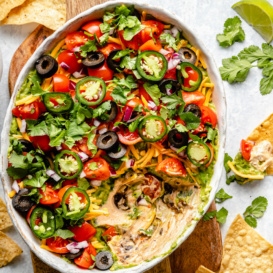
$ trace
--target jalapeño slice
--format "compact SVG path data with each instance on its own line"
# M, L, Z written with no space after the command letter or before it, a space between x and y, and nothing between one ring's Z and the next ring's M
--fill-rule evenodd
M177 77L182 86L182 89L185 91L190 91L188 92L194 91L198 89L201 83L202 79L202 73L199 68L192 64L187 62L182 62L180 65L181 69L179 70L177 70Z
M61 202L64 216L66 219L77 220L83 217L85 213L89 210L90 203L90 199L88 195L83 189L76 187L72 187L67 189L63 197Z
M66 179L73 179L75 178L81 173L83 166L82 162L80 158L75 152L68 150L64 150L57 154L54 161L54 167L56 172L61 178Z
M76 96L79 101L83 104L90 106L97 105L101 103L105 96L106 92L106 85L104 81L100 78L96 77L89 76L91 77L86 77L79 81L76 85Z
M41 206L36 206L33 210L30 217L30 226L32 230L37 237L41 239L52 237L55 232L56 227L55 226L55 217L53 212L49 209Z
M43 101L47 109L50 113L59 114L66 113L64 112L69 112L73 107L74 103L72 99L69 94L65 93L57 92L51 92L43 95Z
M210 149L208 146L208 145L201 141L193 141L189 143L187 149L187 155L189 159L194 165L198 166L198 167L206 164L210 161L211 155Z
M140 123L138 128L139 134L142 139L147 142L155 142L163 138L167 132L167 126L163 118L159 116L155 116L152 115L145 117Z
M145 79L152 81L160 81L164 76L167 70L168 65L167 62L166 58L160 53L156 51L144 51L138 55L136 62L136 66L137 70L141 76Z

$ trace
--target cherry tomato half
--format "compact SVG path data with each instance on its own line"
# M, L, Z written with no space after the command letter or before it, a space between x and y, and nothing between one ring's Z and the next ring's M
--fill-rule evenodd
M44 205L49 205L54 204L60 201L60 200L58 196L57 191L53 190L51 186L47 185L44 191L41 187L39 190L41 197L39 201L39 203L43 204Z
M84 166L83 170L86 175L87 178L95 180L105 180L109 178L110 176L110 171L108 163L102 158L101 157L97 157L87 161L84 165Z
M126 145L133 145L137 143L142 141L141 137L139 136L138 132L130 132L129 129L124 127L125 128L120 128L120 129L117 133L118 137L120 142Z
M158 39L164 29L164 24L158 21L154 20L146 20L148 21L143 21L141 24L146 27L143 28L140 33L142 42L143 43L151 39Z
M96 21L91 21L83 25L82 28L83 30L89 32L91 34L96 35L97 38L101 37L103 35L100 29L100 24L102 24L102 22L95 20ZM92 36L91 39L93 38Z
M188 91L182 91L182 96L184 101L186 105L189 104L195 104L199 105L199 106L204 104L205 100L205 95L202 93L198 91L186 92Z
M142 44L141 36L140 32L135 35L130 41L126 41L123 36L124 32L124 30L120 30L122 31L118 31L118 35L120 39L122 42L122 44L126 47L124 48L129 48L134 50L138 50L139 48Z
M102 234L103 237L104 235L107 239L108 240L109 240L114 236L118 235L118 233L115 227L113 226L109 226Z
M50 139L48 135L44 135L40 136L29 136L30 140L35 148L38 149L39 147L42 151L47 152L51 150L53 148L48 144L50 143Z
M69 92L69 90L70 80L63 74L59 74L57 73L53 75L53 90L56 92Z
M201 123L206 124L211 124L212 128L213 127L214 129L217 124L217 117L215 112L210 108L206 106L202 105L201 107L200 105L201 115Z
M51 251L56 253L63 254L67 253L70 251L65 247L70 243L69 240L65 239L62 238L57 236L58 237L53 237L46 239L46 245L49 247Z
M77 71L80 71L82 68L82 64L78 62L79 60L73 52L69 50L63 50L58 56L58 62L59 64L63 63L67 65L64 69L71 74L72 74Z
M151 40L148 40L138 48L140 49L138 50L142 51L151 50L156 51L160 51L162 48L162 46L159 40L156 41L156 43L153 39L149 39Z
M111 70L108 66L106 62L104 62L104 63L101 67L97 68L88 68L88 75L91 76L97 77L103 79L105 81L113 80L112 79L114 74L113 70Z
M78 241L79 242L87 240L93 237L96 233L96 229L90 224L87 222L85 222L79 226L73 226L68 229L74 233L74 240Z
M88 36L81 31L76 31L71 33L70 33L66 36L65 41L67 48L67 49L72 51L77 47L79 47L83 45L89 40Z
M116 50L120 50L122 49L121 45L114 43L110 43L100 49L100 52L104 54L105 58L106 56L107 58L112 51L118 49Z
M187 173L183 165L178 159L174 158L167 158L157 165L156 170L157 171L161 171L171 176L185 176Z
M245 160L249 161L251 156L251 151L254 146L254 142L249 140L242 139L241 142L241 151L242 155Z
M88 247L84 249L84 251L81 256L75 259L74 260L75 264L82 268L88 269L94 264L94 260L91 258L91 254L92 256L96 256L96 249L90 243Z
M16 117L18 117L22 119L30 119L37 120L40 116L42 113L46 112L46 109L43 103L39 101L35 101L29 104L24 104L16 107L12 109L12 114Z

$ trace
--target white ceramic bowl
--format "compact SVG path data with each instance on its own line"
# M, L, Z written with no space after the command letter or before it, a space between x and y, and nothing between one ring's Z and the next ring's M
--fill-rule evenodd
M161 20L173 24L183 31L183 34L193 45L201 50L208 67L208 72L211 79L215 86L214 90L213 99L217 109L219 126L220 138L219 152L211 184L212 189L210 193L210 197L208 202L204 209L205 212L213 200L215 195L223 168L223 164L225 137L226 105L224 92L218 70L209 52L193 33L189 29L177 16L158 7L151 6L145 3L130 1L110 1L87 10L69 21L41 44L23 68L16 83L15 90L10 102L4 124L1 139L1 154L2 178L8 209L15 225L21 235L34 253L42 260L60 272L73 273L87 272L71 264L69 264L52 253L40 248L40 242L32 233L24 218L19 215L17 211L13 208L11 201L8 197L8 192L10 192L12 182L6 173L6 169L8 164L7 153L9 143L8 138L12 116L10 111L13 107L16 94L29 71L33 68L35 61L44 53L49 51L55 45L57 41L65 37L68 33L76 30L84 23L93 19L100 18L106 10L122 3L134 4L136 9L143 10ZM142 272L154 266L166 257L159 257L149 262L145 262L133 268L118 270L118 272L123 273ZM202 215L196 215L195 219L183 234L177 238L177 247L191 234ZM97 273L102 271L93 268L92 272Z

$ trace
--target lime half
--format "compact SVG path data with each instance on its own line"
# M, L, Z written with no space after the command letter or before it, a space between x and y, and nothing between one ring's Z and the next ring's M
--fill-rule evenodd
M234 4L232 7L240 16L260 34L267 43L271 42L273 38L273 7L268 1L264 0L243 0Z

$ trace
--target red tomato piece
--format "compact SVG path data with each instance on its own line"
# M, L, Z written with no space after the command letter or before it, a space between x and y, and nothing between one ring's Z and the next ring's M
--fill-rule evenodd
M118 136L120 142L126 145L133 145L137 143L142 141L141 137L139 136L138 132L130 132L128 128L127 127L125 128L119 128L121 129L117 132Z
M90 239L91 238L96 234L96 230L92 225L87 222L85 222L80 226L73 226L68 229L74 233L74 240L79 242Z
M164 76L164 79L172 79L176 80L177 78L176 72L176 68L173 68L169 70L168 69Z
M51 251L56 253L63 254L67 253L70 251L65 247L70 243L69 240L65 239L62 238L57 236L58 237L53 237L46 239L46 245L49 247Z
M40 197L39 203L43 204L44 205L49 205L54 204L60 201L59 197L58 196L57 191L53 190L51 186L47 185L44 191L41 187L39 190L39 191L41 195L41 199Z
M65 41L67 48L67 49L72 51L77 47L79 47L83 45L89 40L88 36L81 31L76 31L71 33L70 33L66 36Z
M87 137L83 137L81 140L77 141L76 142L74 146L73 146L71 150L77 152L77 153L79 152L83 152L89 156L90 157L94 156L93 155L92 153L88 148L88 147L87 143L88 139Z
M182 91L182 96L184 101L186 105L189 104L195 104L199 105L199 106L204 104L205 100L206 99L204 94L202 92L196 91L190 92Z
M195 82L199 79L199 75L198 72L190 67L186 67L185 70L188 75L188 77L183 79L183 85L188 88L192 87L191 86L190 82L192 81Z
M210 108L206 106L202 105L201 107L200 105L201 113L201 123L206 124L211 124L212 128L213 127L214 129L217 124L217 116L215 112Z
M157 165L156 170L157 171L161 171L171 176L183 176L187 175L187 173L184 166L183 165L178 159L174 158L167 158Z
M139 88L139 93L140 97L143 97L147 102L152 101L152 99L143 86L144 85L140 85Z
M158 21L154 20L146 20L148 21L143 21L141 24L146 27L143 29L142 29L140 33L142 42L144 43L149 40L152 39L158 39L164 29L164 24Z
M120 50L122 49L121 45L114 43L110 43L100 49L100 53L101 52L103 53L105 57L108 57L109 55L112 51L118 49L116 50Z
M16 107L12 109L12 114L16 117L18 117L22 119L30 119L37 120L40 116L42 114L47 111L46 110L45 106L42 102L38 101L35 101L29 104L25 104L17 106Z
M94 263L94 261L91 256L96 256L96 253L97 255L95 248L90 243L88 247L84 249L84 251L81 256L75 259L74 258L75 265L76 263L79 267L87 269L91 267Z
M57 74L53 75L53 90L56 92L69 92L69 89L70 81L64 74L60 74L56 73Z
M95 20L96 21L91 21L83 25L82 28L83 30L89 32L91 34L96 35L97 38L101 37L103 35L100 29L100 24L102 24L102 22ZM91 37L92 39L94 38L92 37Z
M83 170L86 175L87 178L95 180L105 180L109 178L110 176L110 171L108 163L102 158L101 157L97 157L87 161L84 165L84 166Z
M129 48L134 50L138 50L139 48L143 43L141 39L141 35L140 32L135 35L130 41L126 41L123 36L124 32L124 30L120 30L122 31L118 31L118 35L123 44L125 48Z
M39 147L42 151L47 152L51 150L53 148L48 144L50 143L50 139L48 135L44 135L40 136L29 136L30 140L35 148L38 149Z
M242 155L245 160L249 161L251 156L251 151L254 146L255 143L253 141L242 139L241 142L241 151Z
M106 229L108 230L105 230L102 234L103 237L104 235L107 239L108 240L109 240L114 236L118 235L118 233L115 227L113 226L111 226Z
M151 50L156 51L160 51L162 48L162 46L159 40L158 39L155 43L153 39L149 39L151 40L148 40L138 48L140 49L138 50L142 51Z
M104 63L101 67L97 68L88 68L88 75L91 76L98 77L106 81L112 80L114 73L114 71L109 68L106 62L104 62Z
M144 105L143 104L140 98L136 97L135 97L132 99L128 100L125 106L125 107L128 106L132 108L134 108L140 105Z
M63 50L58 56L58 63L60 64L64 63L67 67L64 68L64 70L65 70L71 74L72 74L77 71L79 71L82 69L82 65L79 61L79 60L73 52L69 50Z

